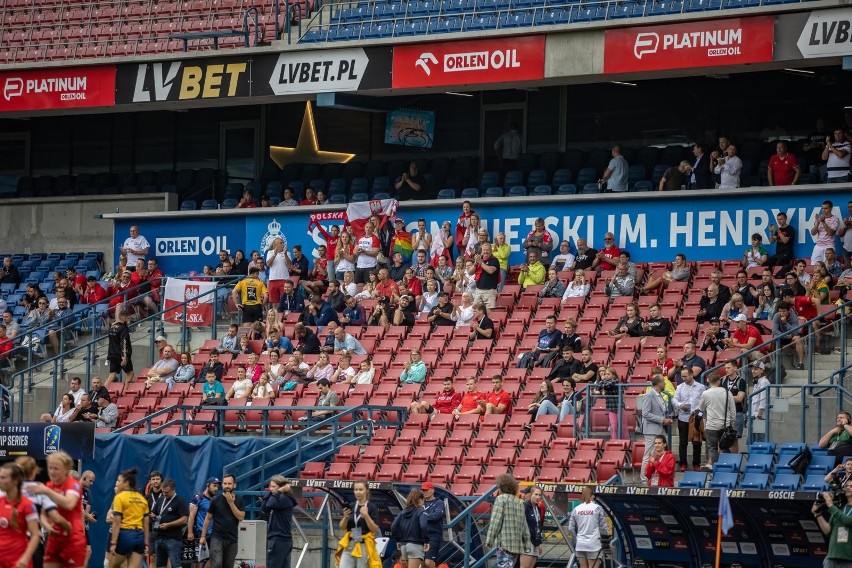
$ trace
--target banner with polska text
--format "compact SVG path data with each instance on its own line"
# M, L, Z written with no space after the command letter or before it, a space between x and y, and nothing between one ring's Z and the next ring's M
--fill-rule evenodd
M187 325L196 326L208 326L213 324L214 305L215 295L212 291L215 287L215 283L208 281L197 281L172 278L166 280L165 289L163 321L169 323L182 324L185 318Z

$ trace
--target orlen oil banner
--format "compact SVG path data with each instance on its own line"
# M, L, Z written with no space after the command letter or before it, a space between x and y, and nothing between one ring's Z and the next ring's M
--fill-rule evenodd
M95 67L64 67L0 72L0 112L78 108L110 106L115 105L115 68L111 66L97 66Z

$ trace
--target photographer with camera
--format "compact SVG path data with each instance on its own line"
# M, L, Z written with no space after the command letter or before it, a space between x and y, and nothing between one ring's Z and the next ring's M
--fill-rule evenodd
M824 434L819 440L818 445L822 448L828 448L829 454L836 457L836 465L841 464L847 455L852 456L852 423L852 414L846 411L842 411L838 413L836 420L836 426Z
M812 510L815 519L821 531L830 538L828 552L823 564L823 568L847 568L852 567L852 541L850 541L850 530L852 530L852 505L848 504L852 496L852 480L848 480L842 487L842 495L846 499L841 509L835 499L841 495L834 495L830 492L824 492L821 496L824 506L818 502L814 503ZM823 512L828 512L828 518L826 519Z

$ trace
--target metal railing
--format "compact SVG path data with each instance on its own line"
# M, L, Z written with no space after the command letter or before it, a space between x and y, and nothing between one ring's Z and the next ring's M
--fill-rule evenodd
M47 382L51 383L52 395L51 400L54 404L60 394L59 381L71 363L79 363L83 366L80 374L83 385L88 385L93 376L99 374L95 366L96 362L106 358L106 342L108 334L97 335L97 330L106 329L95 321L94 326L95 334L85 343L67 347L61 353L38 362L33 362L24 369L10 374L10 391L15 394L13 402L13 416L17 416L17 421L23 421L25 395ZM178 325L179 341L174 344L187 351L194 329L197 334L201 326L187 321L187 314L192 308L192 304L212 294L213 324L209 327L210 339L217 339L217 323L221 312L220 303L226 299L220 292L225 288L230 293L230 285L236 283L241 277L206 277L202 276L197 279L206 279L229 278L234 282L222 286L218 286L207 292L145 317L131 324L131 331L136 332L147 327L147 351L151 360L155 360L156 349L154 338L159 334L164 333L165 325ZM180 324L168 323L164 322L164 315L176 312ZM47 375L39 378L36 373L47 371ZM98 313L95 317L99 318L104 315Z

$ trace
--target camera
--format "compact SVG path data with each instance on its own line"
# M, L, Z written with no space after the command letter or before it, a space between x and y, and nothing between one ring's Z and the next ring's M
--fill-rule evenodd
M835 476L829 484L829 487L827 492L831 494L834 505L840 507L844 506L846 503L846 499L845 492L843 487L842 480ZM820 512L825 509L825 501L822 493L818 493L815 503L820 507Z

